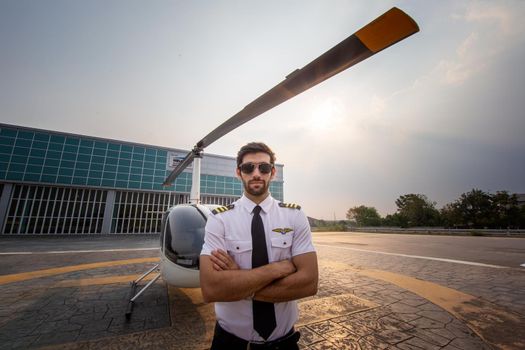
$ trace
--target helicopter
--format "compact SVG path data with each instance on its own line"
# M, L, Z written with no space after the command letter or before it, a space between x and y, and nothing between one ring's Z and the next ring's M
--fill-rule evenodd
M199 288L199 258L204 240L204 232L207 219L219 205L203 205L200 200L200 182L202 154L205 148L228 133L256 117L316 85L419 31L417 23L403 11L395 7L386 12L303 67L292 72L281 82L254 100L199 141L185 157L181 159L162 184L168 187L192 163L192 184L189 203L176 205L168 209L163 215L160 238L160 262L133 282L126 315L128 319L131 315L134 303L141 294L161 277L169 285L184 288ZM149 281L139 292L135 294L138 283L152 272L161 270L159 274Z

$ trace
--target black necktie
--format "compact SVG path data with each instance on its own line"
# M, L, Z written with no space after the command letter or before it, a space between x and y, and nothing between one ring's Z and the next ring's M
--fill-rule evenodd
M260 206L256 206L253 211L252 226L251 225L252 241L252 269L269 263L268 258L264 227L260 214L261 208ZM276 327L276 322L274 304L267 302L252 300L254 329L258 332L261 337L267 340L270 335Z

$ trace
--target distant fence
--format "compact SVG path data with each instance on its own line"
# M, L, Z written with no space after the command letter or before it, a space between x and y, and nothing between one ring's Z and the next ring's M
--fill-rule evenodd
M351 232L394 233L420 233L424 234L463 235L485 235L510 236L525 235L525 229L461 229L426 227L405 228L395 227L348 227L347 231Z

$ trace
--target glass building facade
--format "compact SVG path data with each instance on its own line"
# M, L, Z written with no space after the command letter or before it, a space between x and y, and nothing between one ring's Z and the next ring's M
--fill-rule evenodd
M172 186L162 187L163 181L177 163L188 151L73 134L0 124L0 226L2 234L78 234L123 233L159 233L162 213L174 204L187 203L192 182L191 167L177 178ZM205 154L202 160L201 181L201 201L205 204L229 204L242 195L242 183L234 176L235 158ZM278 165L278 177L271 183L270 190L275 198L283 201L283 190L282 165Z

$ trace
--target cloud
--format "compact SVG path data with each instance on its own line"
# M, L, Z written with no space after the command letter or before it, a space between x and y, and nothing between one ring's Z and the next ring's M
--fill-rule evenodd
M490 59L490 54L487 54L488 50L482 53L480 40L480 36L478 32L472 32L458 47L456 50L456 57L451 60L441 60L436 68L437 73L441 78L441 82L447 85L458 85L462 84L478 73L482 71L487 67L487 63Z
M514 32L516 32L516 19L509 8L504 5L510 2L502 2L495 3L474 1L467 6L465 14L461 17L468 22L480 22L492 26L496 24L500 34L506 35L510 35ZM515 1L511 2L516 5Z
M441 60L436 67L436 73L441 77L440 81L446 85L460 85L486 70L499 55L507 50L509 46L517 44L513 38L517 35L521 36L525 27L519 15L525 7L525 2L505 1L494 3L475 1L468 3L463 13L452 13L451 18L465 22L470 31L457 47L455 56Z
M354 118L352 123L363 122L360 129L367 131L368 138L376 139L381 135L388 135L389 141L401 146L416 135L433 135L438 138L456 137L494 145L509 144L522 144L521 137L516 136L516 132L524 123L518 119L522 104L519 98L514 97L523 86L519 78L522 74L515 63L523 59L523 35L525 27L518 19L520 13L525 13L525 1L519 4L506 2L491 4L472 2L462 8L461 15L446 16L438 23L429 23L426 29L428 38L421 41L418 52L412 59L415 67L407 70L407 77L413 71L412 84L397 85L395 90L379 90L360 100L366 104ZM424 65L416 64L425 61Z

